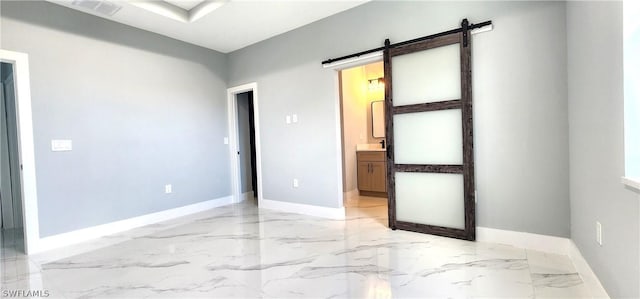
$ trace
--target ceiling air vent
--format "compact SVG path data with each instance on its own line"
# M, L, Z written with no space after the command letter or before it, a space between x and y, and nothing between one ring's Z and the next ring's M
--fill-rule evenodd
M113 16L122 7L114 3L108 1L88 0L76 0L71 3L74 5L88 9L104 15Z

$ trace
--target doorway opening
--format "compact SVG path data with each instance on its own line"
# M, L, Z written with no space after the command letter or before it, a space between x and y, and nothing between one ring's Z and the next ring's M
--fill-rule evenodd
M257 181L256 160L255 137L255 127L253 99L253 91L236 94L237 114L237 125L238 137L237 141L240 176L241 200L256 200L257 196Z
M6 62L0 62L0 239L3 257L14 254L25 252L23 228L24 229L22 196L20 176L20 169L18 137L16 90L14 75L14 65Z
M259 204L262 199L262 191L261 168L258 108L257 83L252 83L228 89L229 137L229 144L231 161L232 191L235 203L239 203L244 201Z
M347 217L368 217L373 218L382 225L388 226L388 212L386 166L386 151L384 125L384 74L383 61L338 70L341 119L342 159L342 178L344 197L344 203Z

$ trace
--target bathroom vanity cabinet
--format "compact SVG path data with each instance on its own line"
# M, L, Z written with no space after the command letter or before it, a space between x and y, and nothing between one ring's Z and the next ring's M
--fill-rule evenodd
M357 174L358 188L360 192L360 195L385 197L387 196L386 189L386 162L385 151L357 151Z

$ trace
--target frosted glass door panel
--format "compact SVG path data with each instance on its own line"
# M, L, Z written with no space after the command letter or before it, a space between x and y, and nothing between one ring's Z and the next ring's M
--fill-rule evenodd
M459 174L419 173L407 173L399 172L395 174L396 206L396 216L399 221L454 228L465 229L463 175Z
M459 44L454 44L433 49L392 57L393 99L393 105L395 106L452 100L461 99L460 67L460 55Z
M452 109L450 110L445 110L426 112L402 114L393 115L394 129L394 141L395 145L394 158L396 164L450 164L461 165L463 160L461 109Z

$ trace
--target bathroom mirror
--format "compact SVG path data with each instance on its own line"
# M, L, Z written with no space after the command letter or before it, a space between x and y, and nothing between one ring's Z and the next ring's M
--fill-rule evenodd
M380 100L381 101L375 101L371 102L371 106L372 128L372 134L374 138L385 138L385 118L384 105L384 101Z

